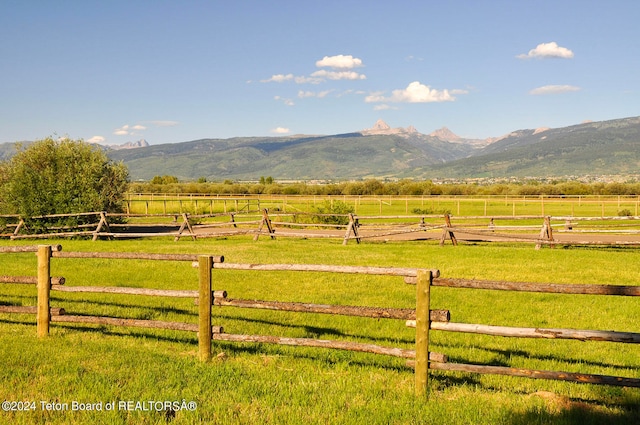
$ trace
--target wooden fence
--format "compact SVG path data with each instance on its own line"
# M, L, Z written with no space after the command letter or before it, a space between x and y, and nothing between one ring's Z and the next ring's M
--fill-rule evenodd
M352 214L270 213L265 209L259 215L234 213L206 215L173 214L129 215L102 212L34 217L35 220L54 217L95 216L95 222L74 228L64 227L53 229L48 233L25 234L26 226L23 218L12 216L17 223L9 225L14 232L0 235L14 239L41 239L55 237L90 237L94 240L103 238L173 237L176 242L185 237L192 239L246 235L252 235L255 241L262 235L274 239L278 237L342 239L344 246L351 241L402 239L439 240L442 246L449 239L454 246L460 241L522 243L534 244L537 249L543 246L570 245L640 246L640 216L600 217L544 216L493 216L408 215L394 216L359 216ZM151 220L152 222L140 222L122 223L122 219Z
M278 265L226 264L221 256L178 254L110 253L62 252L62 247L39 246L35 247L22 247L0 248L0 252L38 252L38 310L27 307L2 306L0 313L36 313L37 335L43 337L49 335L50 322L87 323L104 325L152 328L198 332L199 358L206 362L211 356L211 341L272 343L286 345L328 348L386 355L409 359L416 358L416 353L421 353L420 349L412 350L346 341L321 340L306 338L290 338L267 335L226 334L221 326L212 326L211 319L212 306L226 306L286 311L332 314L380 319L412 320L417 317L414 309L406 309L300 303L234 299L228 299L226 291L212 289L212 269L219 269L323 272L374 275L388 275L429 280L436 271L404 268L356 267L321 265ZM141 288L80 286L51 285L51 258L90 258L189 261L199 269L199 290L164 290ZM49 309L50 290L65 292L104 293L151 296L195 298L198 305L198 324L80 315L69 315L62 309ZM448 320L448 311L436 310L427 313L429 320L441 322ZM445 361L445 356L431 352L425 359L416 362L418 368L422 367L426 369L427 361ZM11 283L36 283L29 277L2 276L0 282ZM58 283L65 282L59 278ZM425 348L424 342L420 347Z
M558 339L565 339L636 344L640 343L640 333L592 330L585 330L550 328L531 328L496 326L448 322L444 323L435 322L426 323L415 320L407 320L407 326L417 328L416 334L428 334L430 330L469 333L506 337ZM430 286L441 287L547 293L583 295L628 296L640 296L640 286L569 284L554 284L456 279L434 278L428 286L423 282L409 279L406 283L417 283L417 309L420 310L420 303L428 305ZM524 369L497 366L461 364L448 362L429 362L429 369L505 375L534 378L619 386L640 387L640 379L581 373Z
M0 313L37 313L37 336L48 336L50 322L90 323L103 325L154 328L198 332L199 358L205 361L211 358L211 341L252 342L328 348L380 354L416 360L407 362L415 368L415 389L418 396L426 393L429 370L457 371L496 374L597 384L640 387L640 379L636 378L479 365L451 363L444 354L429 352L429 331L464 332L509 337L569 339L637 344L640 340L640 333L549 328L521 328L459 323L450 322L449 310L430 310L430 295L433 287L444 287L613 296L640 296L640 286L542 284L441 278L437 270L422 269L296 264L227 264L222 256L180 254L110 253L63 252L61 246L0 247L0 252L36 252L38 257L37 278L1 276L0 282L37 284L38 301L36 307L1 306ZM407 283L416 284L416 308L412 309L327 305L272 301L229 299L225 290L214 291L212 287L212 274L216 270L235 270L261 272L284 271L399 276ZM345 315L352 316L404 320L409 327L415 327L415 350L381 346L354 342L281 337L277 336L228 334L219 326L212 326L212 306L246 308ZM51 278L51 258L97 258L147 260L189 261L199 269L199 290L163 290L143 288L64 286L64 278ZM63 309L50 309L50 290L69 292L115 293L132 295L195 298L198 305L198 324L76 315L67 315Z

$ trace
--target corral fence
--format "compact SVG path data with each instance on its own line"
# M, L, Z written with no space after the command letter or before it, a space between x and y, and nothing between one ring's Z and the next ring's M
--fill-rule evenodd
M24 219L18 216L3 216L13 218L13 223L4 224L9 233L0 233L0 237L15 239L42 239L54 237L90 237L94 240L105 238L173 237L176 242L185 237L192 239L224 237L239 235L252 235L255 241L262 235L273 239L277 237L342 239L344 245L352 241L403 239L440 240L441 246L449 239L454 246L460 241L487 242L530 243L539 248L543 246L574 245L639 246L640 242L640 216L613 216L591 217L557 216L452 216L448 214L440 215L387 215L359 216L353 213L344 214L296 213L271 212L265 209L258 213L224 213L193 215L187 213L175 214L121 214L98 212L33 217L32 221L64 217L94 217L93 222L76 227L63 227L51 228L43 233L29 233ZM131 219L131 223L122 223L123 219Z
M115 326L154 328L198 332L199 359L206 361L212 356L212 341L245 342L328 348L393 356L407 359L407 364L415 369L415 390L417 395L426 395L429 370L453 371L494 374L617 386L640 387L639 378L528 369L486 365L451 363L445 354L428 351L430 331L462 332L507 337L561 339L571 339L583 341L602 341L630 344L640 344L640 333L592 330L527 328L458 323L451 322L449 310L430 310L431 288L441 287L571 294L584 294L608 296L640 296L640 286L561 284L548 284L441 278L438 270L411 268L318 265L300 264L227 264L222 256L177 254L63 252L61 246L42 245L21 247L0 247L0 253L35 252L38 260L37 277L0 276L0 282L19 284L37 284L37 306L0 306L0 313L36 314L37 334L41 338L49 335L50 322L85 323ZM407 309L317 304L271 301L231 299L224 290L213 290L212 275L216 270L235 270L251 272L269 272L280 271L399 276L406 284L416 284L416 309ZM248 308L404 320L407 326L415 328L415 350L355 342L261 335L227 334L221 326L212 326L212 308L225 306ZM75 286L65 286L64 278L51 276L51 258L97 258L160 261L188 261L199 270L198 290L165 290L142 288ZM194 298L198 307L198 324L82 315L68 315L63 308L50 308L50 290L55 291L124 294L128 295Z

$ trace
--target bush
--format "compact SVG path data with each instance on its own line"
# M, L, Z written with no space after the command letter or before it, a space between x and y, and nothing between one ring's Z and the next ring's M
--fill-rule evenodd
M314 216L314 222L324 224L347 225L349 222L348 214L354 213L354 207L350 206L342 201L331 201L327 200L321 205L314 208L316 213L322 215Z
M628 209L625 209L618 211L618 216L625 217L629 217L633 216L633 213Z
M128 170L123 164L110 161L104 152L97 147L79 140L75 141L70 139L56 140L51 137L34 142L25 149L19 147L18 153L5 163L0 164L3 178L0 178L0 204L5 213L19 214L28 222L34 216L104 211L111 212L121 212L123 199L128 183ZM94 221L96 217L81 218L49 220L39 220L30 224L47 226L58 225L74 226L86 220Z
M451 214L451 210L445 208L438 210L430 208L423 209L419 208L414 208L412 211L413 214L422 215L449 215Z

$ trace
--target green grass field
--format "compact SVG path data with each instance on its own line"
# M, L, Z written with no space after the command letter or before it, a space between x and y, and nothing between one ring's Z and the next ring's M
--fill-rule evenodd
M136 423L296 424L300 423L393 424L637 424L640 413L640 389L601 386L533 379L434 371L430 375L428 400L414 397L414 374L402 359L324 349L213 342L214 359L204 364L197 359L197 335L185 332L89 325L52 324L49 338L36 339L35 316L0 314L0 401L34 402L35 411L0 411L0 423L35 424ZM65 251L101 251L210 254L223 255L230 263L299 263L436 268L446 277L538 282L640 285L640 250L617 248L563 248L534 250L531 245L469 244L440 246L431 242L396 242L341 245L341 241L289 239L252 241L249 236L174 242L168 239L111 241L57 240ZM508 326L568 328L640 332L638 298L624 297L536 294L433 287L431 307L451 310L452 321ZM631 344L521 339L431 331L431 350L447 354L451 361L640 378L640 347ZM234 298L388 307L415 308L415 286L403 284L402 278L291 272L246 272L213 269L214 289L224 289ZM401 321L214 307L214 325L223 325L227 333L271 335L355 341L413 350L415 333ZM66 277L67 285L124 286L169 289L197 289L198 272L190 263L122 260L53 258L52 275ZM64 307L68 313L197 323L197 308L191 299L52 292L52 307ZM0 275L36 275L35 254L0 254ZM35 286L1 284L0 305L35 305ZM172 416L157 407L164 402L196 403ZM73 411L74 403L93 403L103 411ZM2 240L0 245L21 245L27 243ZM113 411L104 410L114 401Z
M540 215L550 215L583 217L616 216L623 211L638 216L640 208L640 196L569 196L565 197L553 196L482 196L358 196L340 195L330 196L288 195L268 195L222 196L162 194L129 194L125 203L125 209L132 213L145 214L166 214L187 212L193 214L207 214L254 211L265 208L274 211L293 213L300 212L312 212L326 201L331 199L342 202L352 207L356 213L363 216L370 215L387 215L414 214L417 209L435 214L440 214L445 211L455 216Z

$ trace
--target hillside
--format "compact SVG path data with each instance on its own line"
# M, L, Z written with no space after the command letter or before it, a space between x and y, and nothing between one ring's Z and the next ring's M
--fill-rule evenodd
M638 174L640 170L640 117L636 117L599 122L593 122L556 129L519 130L477 151L473 156L428 169L416 170L416 174L421 176L462 177L506 177L511 176L522 177L584 175Z
M448 142L438 138L400 129L372 130L367 133L354 133L326 136L307 136L218 139L205 139L182 143L151 146L143 149L124 150L108 152L111 158L124 161L128 165L133 179L150 179L156 175L174 175L182 179L194 179L205 177L209 180L233 179L256 180L261 176L271 176L277 179L309 180L314 179L349 179L394 177L401 173L410 173L414 169L450 161L467 156L475 149L472 145Z
M204 139L173 144L147 145L141 141L134 145L105 148L113 160L122 161L128 166L133 180L149 180L158 175L173 175L182 180L193 180L204 177L211 181L232 180L257 180L262 176L270 176L278 180L344 180L372 178L449 178L566 176L640 174L640 116L607 121L586 123L562 128L517 130L501 138L477 139L463 139L445 127L426 135L419 133L414 127L392 128L380 119L372 128L353 133L318 136L242 137L227 139ZM6 159L15 152L14 144L0 144L0 160Z

